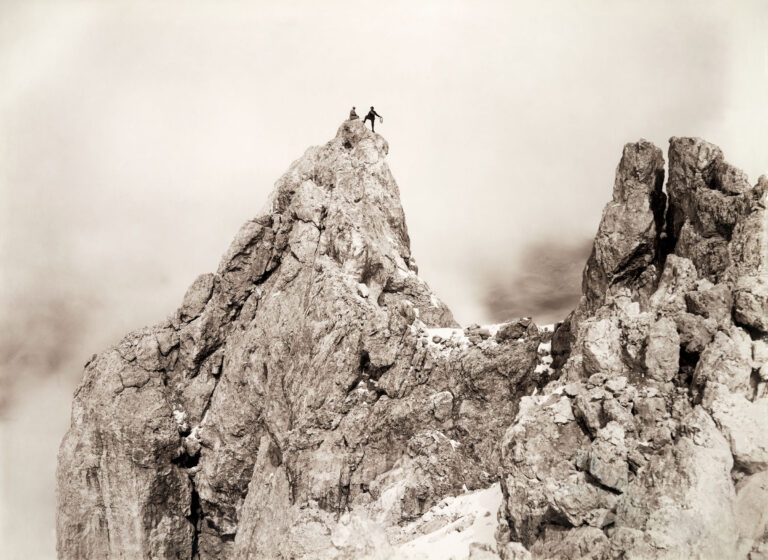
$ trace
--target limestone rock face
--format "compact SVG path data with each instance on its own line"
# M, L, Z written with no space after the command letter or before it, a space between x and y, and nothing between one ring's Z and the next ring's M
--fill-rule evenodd
M606 205L592 251L583 273L583 289L587 311L594 311L607 297L626 285L638 293L645 294L658 277L660 253L658 240L663 226L663 218L666 198L662 190L664 178L664 160L661 150L649 142L642 140L636 143L626 145L616 173L612 201Z
M606 208L584 276L582 303L553 336L554 378L541 393L521 398L519 413L508 429L501 444L502 500L497 548L503 558L689 558L763 558L768 552L768 495L765 490L768 473L768 391L766 387L768 236L766 209L768 178L751 187L743 173L726 163L719 148L694 138L671 138L669 153L668 203L665 214L659 179L664 164L659 151L645 142L627 145L618 169L613 199Z
M71 425L59 450L57 538L60 558L257 558L330 559L442 557L522 559L541 558L760 558L768 556L768 238L766 176L754 186L712 145L694 138L671 138L665 195L662 151L646 141L626 145L585 271L580 305L552 332L525 318L500 325L459 327L447 308L417 275L397 186L386 164L388 144L358 121L346 121L327 145L309 149L277 183L265 211L242 227L216 270L193 281L175 315L155 326L136 331L89 361L74 398ZM494 544L489 513L500 502ZM457 539L457 534L478 536L473 542Z
M176 315L154 326L136 331L89 361L73 400L71 424L59 451L57 538L60 558L361 558L394 543L399 525L414 521L447 496L492 486L499 470L498 443L518 411L519 396L532 393L547 369L539 355L541 332L530 320L494 328L459 329L448 309L416 274L398 189L386 163L388 144L358 121L346 121L327 145L309 149L277 183L264 213L243 225L214 274L204 274L192 283ZM760 466L760 450L744 450L755 470ZM738 423L740 402L721 413ZM603 475L612 481L613 465Z

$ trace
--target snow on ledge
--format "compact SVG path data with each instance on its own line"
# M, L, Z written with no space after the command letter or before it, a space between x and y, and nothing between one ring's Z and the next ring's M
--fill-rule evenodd
M502 499L500 487L498 482L488 488L445 499L432 508L419 519L401 529L400 534L401 543L394 547L396 558L406 560L423 560L437 558L464 560L470 558L470 546L475 543L486 546L492 550L496 551L495 531L498 523L497 515Z

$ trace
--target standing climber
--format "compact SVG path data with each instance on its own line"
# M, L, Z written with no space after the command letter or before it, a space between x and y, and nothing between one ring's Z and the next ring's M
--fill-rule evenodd
M382 123L383 121L383 117L376 112L373 106L371 106L369 111L364 120L364 123L369 120L371 121L372 131L376 132L375 131L375 117L379 117Z
M355 109L354 105L351 110L349 116L349 120L354 120L359 119L359 117L356 112Z

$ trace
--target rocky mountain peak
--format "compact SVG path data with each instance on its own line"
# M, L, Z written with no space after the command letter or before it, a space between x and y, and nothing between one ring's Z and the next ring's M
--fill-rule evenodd
M410 242L397 186L385 161L389 144L379 135L371 132L359 121L346 121L340 126L335 138L323 146L309 148L277 182L263 215L245 224L223 258L218 273L234 286L247 286L249 279L241 274L230 275L231 271L243 272L243 259L257 258L247 266L258 268L257 277L273 269L287 248L289 258L301 265L321 266L335 262L344 274L364 285L375 302L383 293L397 293L403 284L423 284L416 275L417 268L410 252ZM454 321L444 306L423 305L424 287L414 287L409 293L418 309L420 300L426 323L453 325Z
M398 189L386 163L387 142L358 121L346 121L328 144L307 150L278 181L264 213L242 226L215 273L202 275L191 284L176 315L156 326L135 331L88 363L73 403L72 424L60 448L58 546L61 557L243 558L262 557L355 557L396 545L399 524L415 520L446 496L492 485L499 469L496 442L516 414L519 395L532 392L549 371L538 352L544 334L528 319L490 327L458 328L450 312L416 273Z
M325 146L311 148L278 180L265 211L242 227L215 272L195 279L172 318L132 333L88 362L74 398L71 424L59 451L58 551L61 558L414 558L438 554L440 538L455 556L477 559L669 557L759 558L768 554L768 436L768 269L767 176L750 186L745 175L726 162L720 149L696 138L671 138L665 186L663 152L645 140L625 145L583 277L583 297L574 311L553 332L525 318L497 325L461 327L416 272L397 186L386 163L387 142L358 121L346 121ZM498 509L498 522L488 521L489 508Z

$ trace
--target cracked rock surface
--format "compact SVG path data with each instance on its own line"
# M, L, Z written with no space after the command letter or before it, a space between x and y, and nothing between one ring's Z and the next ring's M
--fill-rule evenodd
M415 521L446 497L491 486L499 477L498 443L518 412L519 397L533 392L551 372L538 353L543 333L529 319L490 328L460 329L446 307L417 275L397 187L385 160L389 145L358 121L346 121L327 145L309 149L278 181L265 211L242 227L215 272L195 279L176 314L162 323L132 333L88 362L73 401L71 424L59 451L57 543L60 558L359 558L398 543L398 526ZM603 475L613 481L613 466Z
M664 162L661 151L645 141L627 145L617 171L612 201L606 206L583 278L583 297L578 307L553 334L554 378L539 395L522 397L518 415L506 432L501 447L502 501L497 532L498 554L503 558L768 558L768 391L766 387L768 324L768 225L766 221L767 176L751 187L743 173L726 163L719 148L695 138L670 139L666 210L662 190Z
M696 138L671 138L666 185L664 153L647 141L626 144L583 277L583 296L577 308L552 332L525 318L500 325L459 327L448 310L417 275L397 187L386 164L387 142L357 121L346 121L327 145L309 149L277 183L265 211L242 227L215 272L194 280L175 315L153 327L136 331L89 361L73 401L71 426L59 451L57 539L60 558L260 558L325 559L458 557L475 559L768 558L768 234L765 175L754 186L712 145Z

